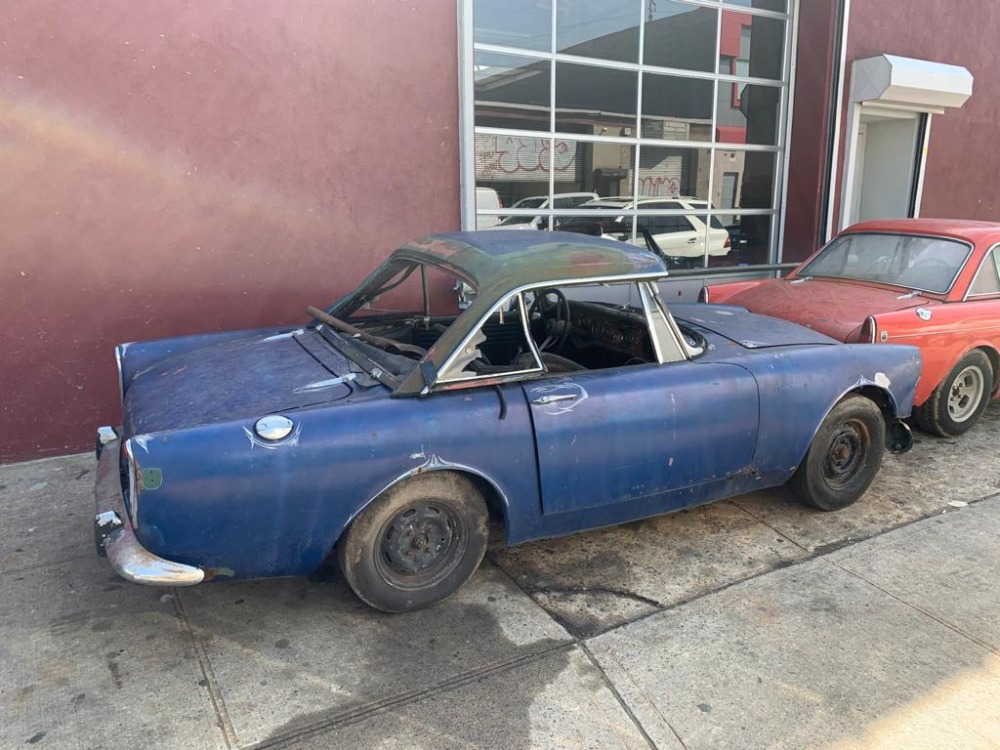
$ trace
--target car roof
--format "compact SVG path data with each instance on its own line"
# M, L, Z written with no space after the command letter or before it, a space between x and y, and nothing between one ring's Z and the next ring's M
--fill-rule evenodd
M481 296L499 296L522 286L565 280L638 275L666 275L666 267L659 257L647 249L616 241L576 233L530 232L511 230L492 230L435 234L411 241L398 249L394 255L408 257L453 269L476 282Z
M960 238L974 243L1000 237L1000 223L983 221L951 219L910 218L908 219L887 219L866 221L848 227L843 233L879 232L928 235Z

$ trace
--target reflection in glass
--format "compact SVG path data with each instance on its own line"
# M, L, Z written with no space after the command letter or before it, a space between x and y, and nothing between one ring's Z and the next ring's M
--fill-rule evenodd
M732 5L736 5L777 12L787 12L787 0L722 0L725 4Z
M562 132L614 136L634 136L637 110L638 72L627 71L564 63L556 63L556 130Z
M785 21L752 15L736 10L723 10L722 15L722 24L719 51L719 73L777 80L781 80L785 27Z
M475 97L475 125L527 130L550 130L550 62L525 57L477 52L475 56L474 75Z
M695 198L704 201L708 199L711 151L706 148L656 147L643 145L640 150L638 190L641 197L677 198L682 197Z
M642 104L642 137L650 139L708 141L712 140L712 111L713 81L647 73L643 75Z
M778 126L781 91L780 87L729 82L720 82L718 107L716 140L721 143L750 143L764 145L776 145L778 141Z
M744 170L742 179L741 198L740 204L742 208L774 208L774 191L776 167L776 154L772 152L746 152L744 156Z
M727 255L709 259L709 266L754 265L768 263L773 219L770 215L755 216L737 215L724 225L729 235L731 247L731 252ZM726 218L720 217L724 222Z
M556 38L556 51L580 56L636 63L638 62L639 26L641 14L641 0L560 0L557 7Z
M475 137L475 176L477 185L493 190L497 193L504 207L511 207L523 198L540 196L543 200L548 198L550 168L552 164L550 139L508 135L496 135L477 133ZM562 176L569 175L575 180L577 172L576 153L568 153L569 147L564 142L556 141L556 172Z
M714 72L716 64L716 38L718 18L718 11L712 8L694 6L668 0L658 0L654 3L647 3L643 60L644 64L707 72Z
M551 49L551 2L547 0L474 0L474 42L493 44L547 52Z

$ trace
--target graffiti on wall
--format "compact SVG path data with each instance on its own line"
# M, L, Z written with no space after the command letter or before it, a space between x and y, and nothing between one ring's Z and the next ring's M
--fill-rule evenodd
M477 134L475 140L476 180L548 181L550 165L556 174L556 181L575 181L577 168L577 143L555 139L553 150L549 139L539 138Z
M681 184L679 179L675 177L653 176L648 176L639 178L639 195L646 197L670 197L672 198L680 196Z

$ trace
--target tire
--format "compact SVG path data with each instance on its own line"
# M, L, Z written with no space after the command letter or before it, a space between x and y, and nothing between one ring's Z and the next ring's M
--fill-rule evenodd
M348 583L361 600L379 610L395 613L415 610L435 604L458 590L475 572L485 552L489 534L489 515L483 496L471 481L455 473L441 471L424 474L391 488L369 505L351 524L337 546L338 561Z
M965 355L933 392L928 400L914 409L914 416L921 429L932 434L947 437L955 437L968 431L980 418L988 404L993 384L993 366L984 351L976 349Z
M803 460L790 482L792 489L805 503L826 511L839 510L852 504L864 494L874 479L880 467L885 452L886 430L882 412L874 402L861 395L849 395L836 404L821 424Z

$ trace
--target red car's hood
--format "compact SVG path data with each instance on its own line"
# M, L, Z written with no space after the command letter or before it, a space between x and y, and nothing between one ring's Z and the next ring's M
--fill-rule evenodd
M919 295L910 297L905 289L888 289L874 285L817 279L792 280L776 279L763 282L740 292L727 299L725 303L743 306L754 312L781 318L804 325L841 341L849 341L868 316L914 307L938 304L938 301Z

